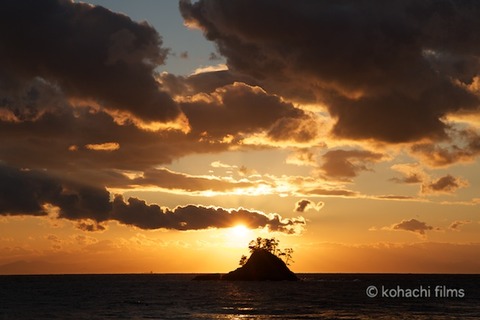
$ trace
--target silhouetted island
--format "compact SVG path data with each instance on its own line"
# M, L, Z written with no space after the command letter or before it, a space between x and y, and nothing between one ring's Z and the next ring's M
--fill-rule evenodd
M238 281L295 281L299 280L295 274L289 269L287 265L291 258L292 249L287 249L283 252L277 249L278 241L273 238L267 239L258 238L250 243L249 247L251 254L247 261L246 256L242 256L240 263L241 267L224 275L216 274L198 275L192 280L215 280ZM285 257L285 262L280 257L280 256Z

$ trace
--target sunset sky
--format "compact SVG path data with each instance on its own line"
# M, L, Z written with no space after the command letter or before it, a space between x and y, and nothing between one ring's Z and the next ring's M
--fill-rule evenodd
M381 1L167 0L102 0L85 2L60 0L6 0L0 3L0 273L227 272L236 268L250 241L258 236L279 238L281 247L294 248L293 272L399 272L480 273L480 1L431 1L401 0Z

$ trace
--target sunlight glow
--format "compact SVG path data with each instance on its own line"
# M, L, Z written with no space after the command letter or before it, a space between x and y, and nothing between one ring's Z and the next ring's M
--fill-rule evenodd
M226 230L225 237L226 242L228 246L235 247L246 247L246 246L253 236L253 231L249 229L249 228L242 224L239 224L235 226Z
M247 236L250 231L246 226L242 225L237 225L231 229L232 234L237 237L243 237Z

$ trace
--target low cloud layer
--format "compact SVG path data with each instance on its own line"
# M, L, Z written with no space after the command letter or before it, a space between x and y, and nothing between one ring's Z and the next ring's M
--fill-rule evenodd
M59 208L59 217L73 220L78 219L86 219L90 218L99 221L103 221L107 220L111 210L110 195L108 191L104 188L98 188L87 185L66 181L50 176L43 172L38 171L20 170L2 165L0 165L0 214L5 215L47 215L47 210L45 205L49 204Z
M235 209L229 210L221 208L190 205L183 207L178 207L172 210L168 209L163 209L156 205L147 205L145 201L130 197L126 203L121 196L116 196L113 202L113 213L111 218L125 224L132 225L144 229L155 229L162 228L180 230L196 230L212 228L228 228L240 223L250 228L260 228L267 227L269 231L275 231L289 233L295 233L297 229L305 224L304 218L292 219L283 219L277 214L268 215L263 213L244 209Z
M68 181L38 171L22 170L0 165L0 215L27 215L44 216L48 214L48 205L58 207L58 218L62 218L77 221L80 229L88 231L95 231L103 229L102 223L113 220L143 229L153 229L198 230L212 228L228 228L240 223L252 228L266 228L271 231L294 233L302 229L306 222L302 217L289 219L285 219L277 214L266 214L261 212L244 209L229 209L191 205L174 209L162 208L155 204L148 204L144 201L136 198L130 198L125 202L120 195L115 196L114 200L110 201L110 193L104 188L100 188Z

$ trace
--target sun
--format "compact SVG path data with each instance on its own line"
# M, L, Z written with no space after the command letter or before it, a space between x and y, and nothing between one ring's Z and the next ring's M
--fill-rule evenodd
M251 239L252 235L252 230L242 224L238 224L228 229L225 235L226 237L226 241L232 245L236 247L245 247Z
M243 237L247 236L250 232L250 230L244 225L240 224L231 228L231 232L233 236L238 237Z

